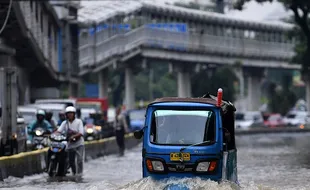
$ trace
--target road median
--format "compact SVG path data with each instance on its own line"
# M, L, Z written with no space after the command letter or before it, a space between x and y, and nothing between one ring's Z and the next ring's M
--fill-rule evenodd
M46 157L48 148L29 152L24 152L14 155L10 156L6 156L0 157L0 181L11 176L18 177L22 177L35 174L42 173L46 167ZM97 158L101 156L109 155L118 153L118 147L114 136L110 138L102 139L97 141L85 142L85 155L86 161ZM139 144L141 141L135 139L132 133L126 135L125 139L126 141L126 149L132 148Z
M303 133L310 132L310 128L304 128L292 127L288 127L270 128L264 127L262 128L254 128L247 130L240 130L236 129L235 134L238 135L249 135L262 134L279 133Z

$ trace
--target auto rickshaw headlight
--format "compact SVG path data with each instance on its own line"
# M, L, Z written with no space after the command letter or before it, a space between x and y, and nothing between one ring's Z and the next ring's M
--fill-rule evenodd
M147 167L149 171L160 171L158 172L164 171L164 166L162 162L157 160L153 160L147 159L146 162Z
M210 162L202 162L198 163L197 168L196 166L196 171L199 172L213 172L215 170L217 162L216 161L212 161Z
M210 163L211 162L200 162L197 166L196 171L199 172L204 172L208 171Z

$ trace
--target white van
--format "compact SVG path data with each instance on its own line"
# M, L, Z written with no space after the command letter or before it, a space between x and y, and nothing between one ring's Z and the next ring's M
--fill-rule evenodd
M38 108L37 108L33 105L27 105L25 106L18 106L17 111L18 109L18 114L19 112L24 119L25 121L25 124L29 124L35 120L36 120L36 113Z
M263 120L264 122L262 115L259 111L249 111L247 112L238 112L234 115L236 115L235 122L235 128L238 129L242 129L247 130L254 127L263 127Z
M65 107L72 106L76 107L76 100L74 99L37 99L35 102L35 104L63 104L67 106Z
M53 117L52 118L57 125L59 118L59 113L64 112L65 112L65 108L68 107L64 104L59 104L53 103L49 104L45 103L47 104L37 104L36 107L39 107L37 108L42 109L46 111L51 111L53 113Z

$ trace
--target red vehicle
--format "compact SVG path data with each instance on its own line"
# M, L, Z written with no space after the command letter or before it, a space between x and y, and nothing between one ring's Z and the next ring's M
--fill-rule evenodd
M76 98L76 104L78 108L93 108L98 112L102 112L104 116L104 118L107 122L107 117L108 103L108 99L106 98Z
M266 119L265 121L264 119L264 125L267 127L284 127L285 125L285 124L283 120L281 115L279 114L270 114Z

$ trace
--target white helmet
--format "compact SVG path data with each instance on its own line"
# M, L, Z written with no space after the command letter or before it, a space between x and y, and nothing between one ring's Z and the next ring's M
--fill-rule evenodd
M72 112L70 113L76 113L76 109L72 106L68 106L65 110L66 113Z
M37 110L36 115L41 115L45 116L45 111L43 110Z

